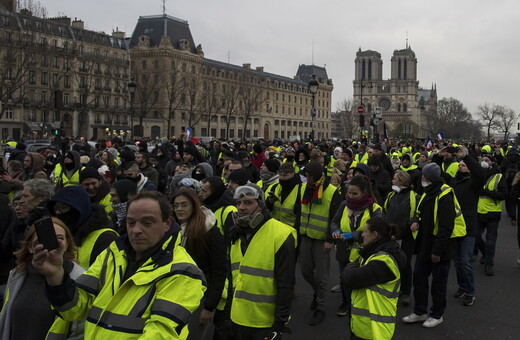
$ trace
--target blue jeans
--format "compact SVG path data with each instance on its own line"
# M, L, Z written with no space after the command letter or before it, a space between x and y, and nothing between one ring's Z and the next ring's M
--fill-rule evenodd
M455 266L458 286L468 295L474 296L474 271L472 258L475 242L475 236L466 236L458 239L457 248L457 255L455 261Z
M495 253L498 230L499 220L483 221L479 219L479 233L481 234L477 242L478 248L483 255L485 263L485 266L494 266L494 261ZM482 238L482 234L486 229L486 238L485 242Z
M447 283L450 266L450 261L443 261L436 263L421 258L417 255L413 275L414 296L415 304L413 309L415 314L419 315L423 315L427 313L428 305L428 296L430 292L429 281L429 277L432 276L431 287L431 294L433 303L429 316L439 320L443 316L446 306Z

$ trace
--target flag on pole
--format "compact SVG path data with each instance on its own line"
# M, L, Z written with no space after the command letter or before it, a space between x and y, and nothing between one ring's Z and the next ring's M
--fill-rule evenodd
M443 140L444 137L442 132L437 135L438 140Z
M427 150L431 150L433 145L432 142L428 136L427 141L426 148Z
M192 132L193 128L192 127L188 127L186 130L186 139L187 141L191 141L194 145L197 145L199 141L200 140L192 136Z

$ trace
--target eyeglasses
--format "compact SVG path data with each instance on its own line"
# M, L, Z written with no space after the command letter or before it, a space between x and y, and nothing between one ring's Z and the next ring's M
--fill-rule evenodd
M236 189L234 195L234 199L237 200L247 196L256 199L258 199L260 195L259 191L252 187L247 185L243 185L245 186L241 186Z

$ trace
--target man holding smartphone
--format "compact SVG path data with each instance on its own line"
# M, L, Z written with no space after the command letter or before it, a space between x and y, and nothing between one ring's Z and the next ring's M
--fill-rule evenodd
M192 314L197 308L206 288L204 276L183 248L177 244L178 228L172 228L172 215L171 206L165 196L156 191L140 192L128 203L127 222L127 236L114 241L106 251L102 253L87 271L74 282L64 273L63 258L58 252L45 250L42 245L36 246L32 264L36 270L46 277L46 294L54 308L65 321L86 319L84 339L104 339L115 338L136 339L145 334L151 338L162 338L167 334L174 339L186 339L188 335L187 323Z

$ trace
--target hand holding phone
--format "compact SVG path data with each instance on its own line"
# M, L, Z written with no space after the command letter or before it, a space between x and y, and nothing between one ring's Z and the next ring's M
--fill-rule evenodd
M59 244L51 217L48 217L43 219L36 222L35 225L35 230L38 238L38 242L43 245L46 250L50 251L59 248Z

